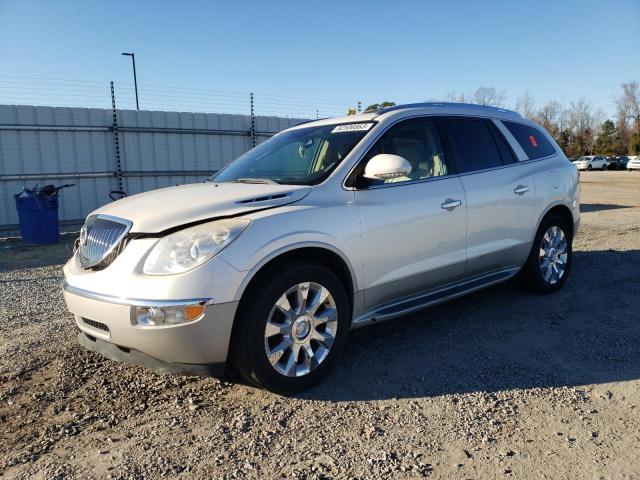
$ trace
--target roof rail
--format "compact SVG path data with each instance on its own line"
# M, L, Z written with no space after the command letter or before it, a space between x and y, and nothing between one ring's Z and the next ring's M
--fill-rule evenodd
M497 112L511 114L521 117L521 115L517 112L499 107L474 104L451 102L422 102L420 103L412 103L383 108L376 110L375 113L381 114L393 111L414 108L441 107L471 109L480 112Z

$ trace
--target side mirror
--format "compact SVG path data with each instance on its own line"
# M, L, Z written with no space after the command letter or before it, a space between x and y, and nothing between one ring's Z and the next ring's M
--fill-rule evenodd
M412 170L411 164L404 158L400 156L391 154L378 154L369 160L365 168L364 177L368 179L377 180L385 180L408 176Z

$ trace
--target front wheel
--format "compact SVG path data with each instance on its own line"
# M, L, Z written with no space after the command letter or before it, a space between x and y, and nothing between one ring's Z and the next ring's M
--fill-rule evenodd
M332 271L319 265L306 263L296 263L263 273L259 279L250 286L252 290L242 302L232 341L232 360L239 373L252 384L263 387L273 392L288 395L300 392L318 384L335 366L344 348L349 328L349 301L344 287Z
M572 240L570 226L563 217L551 214L547 216L542 222L536 234L529 257L522 269L520 277L524 286L530 290L539 293L552 293L562 288L568 277L572 263Z
M593 167L591 167L593 166L589 164L587 167L587 170L590 171L591 171Z

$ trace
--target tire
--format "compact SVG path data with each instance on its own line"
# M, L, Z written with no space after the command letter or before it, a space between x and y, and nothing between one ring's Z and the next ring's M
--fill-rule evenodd
M249 382L278 394L289 395L295 394L317 385L327 376L337 363L344 349L350 326L350 304L344 286L332 271L320 265L309 263L291 263L265 272L250 285L251 291L242 299L232 337L231 360L237 371ZM304 305L312 310L316 299L321 298L328 292L323 302L319 302L315 314L299 315L298 294L304 296L305 287L308 298ZM277 307L277 302L288 308L288 315L282 309ZM331 319L321 324L323 318ZM272 364L267 349L271 351Z
M603 165L601 170L603 171L607 170L607 165L605 164Z
M556 292L563 287L570 273L572 262L572 237L570 225L562 216L551 214L544 218L535 236L529 256L520 273L520 280L524 287L534 292L544 294ZM558 246L549 248L549 239L553 237L553 228L559 242ZM545 262L549 267L542 266ZM564 253L557 254L558 250ZM545 256L541 255L544 250Z
M590 171L591 171L593 167L591 167L593 166L589 164L587 167L587 170Z

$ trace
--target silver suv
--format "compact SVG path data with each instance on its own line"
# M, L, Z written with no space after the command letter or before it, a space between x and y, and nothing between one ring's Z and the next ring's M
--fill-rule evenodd
M315 121L290 128L256 147L204 182L154 190L111 203L91 213L82 229L75 254L64 267L64 298L75 319L81 344L112 359L171 371L219 375L230 365L250 383L289 395L317 384L335 365L346 344L349 329L391 319L518 276L525 287L546 294L561 289L571 269L572 239L579 225L579 184L577 171L543 128L505 109L459 104L429 103L398 106L360 115Z

